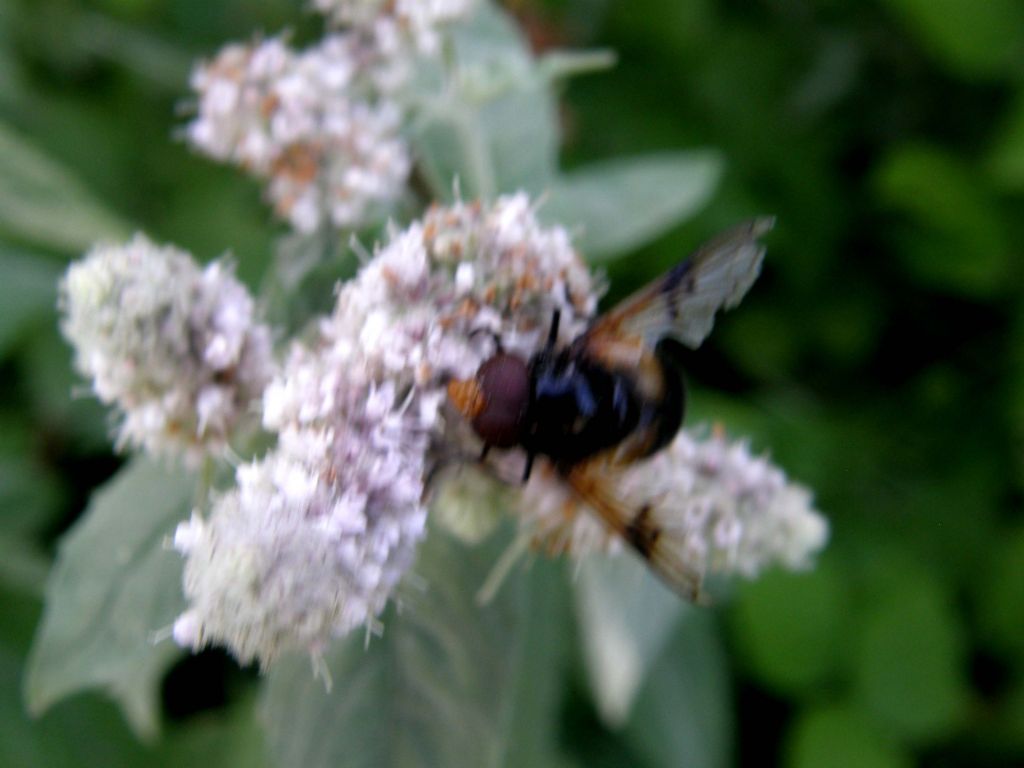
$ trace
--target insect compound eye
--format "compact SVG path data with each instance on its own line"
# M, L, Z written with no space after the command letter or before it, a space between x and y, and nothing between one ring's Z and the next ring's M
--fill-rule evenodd
M522 419L529 403L530 379L527 364L520 357L510 354L498 353L482 364L476 375L476 382L482 401L480 408L472 419L472 425L479 436L488 444L498 447L511 447L520 441Z

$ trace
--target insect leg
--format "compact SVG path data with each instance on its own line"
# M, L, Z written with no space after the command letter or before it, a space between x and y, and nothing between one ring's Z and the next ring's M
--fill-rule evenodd
M558 334L560 322L560 309L556 308L553 313L551 325L549 331L546 347L546 351L550 352L553 350Z
M522 479L522 483L525 485L528 481L531 474L536 453L528 452L526 462Z

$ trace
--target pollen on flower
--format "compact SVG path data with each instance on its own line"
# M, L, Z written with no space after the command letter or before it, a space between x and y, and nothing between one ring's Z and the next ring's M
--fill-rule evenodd
M77 370L92 381L94 392L103 403L116 404L121 411L118 440L122 444L141 447L156 455L179 455L194 463L205 454L222 451L235 430L246 423L273 371L270 330L257 321L253 299L235 278L227 262L215 262L202 269L185 251L156 245L139 234L124 246L98 246L69 268L60 285L61 330L74 347Z

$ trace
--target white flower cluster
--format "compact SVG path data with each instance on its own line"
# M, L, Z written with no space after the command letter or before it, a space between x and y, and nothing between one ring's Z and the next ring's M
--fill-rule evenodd
M392 239L339 293L336 307L311 344L295 346L280 376L265 390L264 425L279 434L278 446L264 459L238 470L238 487L218 499L207 521L197 517L179 528L175 544L186 557L185 590L191 605L175 624L175 640L193 648L212 642L229 646L240 659L270 663L282 650L299 647L317 656L332 638L374 621L414 559L416 546L425 534L424 485L434 446L446 429L444 375L471 376L494 344L489 334L500 335L505 346L528 354L542 342L554 308L560 309L565 327L578 330L593 310L595 297L589 273L573 250L564 229L541 229L525 195L502 198L490 209L470 203L435 209Z
M273 371L270 330L256 321L253 299L233 275L231 266L219 260L202 269L189 254L175 248L157 246L140 234L124 246L99 245L67 270L59 289L63 333L75 348L76 368L93 382L94 392L104 404L116 403L122 411L118 442L142 447L155 455L181 455L190 463L222 450L236 429L252 414Z
M209 157L236 165L267 182L266 195L277 213L301 233L311 233L324 225L352 229L383 221L404 195L411 168L410 149L400 133L406 109L399 94L415 73L419 59L439 54L440 26L468 14L475 0L317 0L315 7L346 29L330 33L314 46L297 52L278 36L248 45L232 44L194 71L191 84L198 97L196 118L185 129L190 144Z
M384 35L391 37L397 32L410 38L418 50L425 53L435 53L439 44L438 28L442 25L466 16L473 8L476 0L313 0L313 6L336 23L361 27L375 27Z
M650 512L662 535L658 545L671 548L673 555L696 574L735 573L752 578L769 565L778 564L793 569L808 567L816 553L828 542L828 522L812 507L810 494L804 487L788 482L784 473L765 458L751 455L746 442L729 442L719 433L701 439L682 429L671 445L656 455L625 470L615 490L635 509L648 502L654 505ZM578 556L594 551L614 551L622 546L596 517L583 509L563 484L539 473L523 490L519 505L522 523L528 533L553 550L570 552Z
M214 59L195 70L191 85L198 95L198 115L185 129L190 142L202 152L218 160L233 163L268 181L267 194L277 213L299 231L309 233L326 223L339 227L355 227L383 218L404 192L410 169L409 151L399 132L403 111L391 100L379 94L368 75L369 62L377 55L360 34L329 35L316 46L297 53L276 37L252 45L230 44Z
M175 622L174 637L179 644L198 647L212 641L227 644L243 663L258 658L265 665L283 649L298 647L319 655L329 639L367 623L383 609L389 596L413 562L416 545L425 532L426 510L422 502L424 465L428 439L423 416L397 400L394 385L363 392L342 385L337 409L345 415L329 425L283 431L278 447L261 461L239 468L236 488L219 498L208 522L196 516L178 528L174 545L188 557L183 585L192 607Z

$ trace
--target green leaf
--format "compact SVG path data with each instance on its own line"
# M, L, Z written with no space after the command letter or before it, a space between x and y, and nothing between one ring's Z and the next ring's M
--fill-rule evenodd
M518 630L522 634L520 654L522 661L518 671L512 718L507 731L507 750L503 764L505 768L566 767L557 749L567 673L572 654L573 616L571 606L572 597L565 574L566 564L562 561L543 559L530 564L528 578L528 613Z
M273 261L262 280L259 293L267 321L284 335L298 334L308 327L312 319L332 312L338 283L352 277L359 264L355 250L350 247L350 243L342 243L334 230L325 229L313 234L291 233L278 239L275 244ZM358 241L369 243L383 240L385 232L359 234Z
M447 112L440 110L422 115L413 122L411 140L416 156L415 162L418 169L428 183L432 198L448 203L454 200L457 192L471 198L485 182L476 180L478 176L485 175L488 180L494 175L488 164L485 170L473 170L473 164L469 154L471 150L470 140L477 143L472 147L477 164L486 157L479 140L469 135L473 127L467 118L462 117L454 110ZM486 181L491 187L494 181Z
M912 764L908 756L871 727L862 714L848 707L833 706L811 710L801 715L787 736L784 764L787 768L816 768L825 765L835 768L908 768Z
M79 375L72 370L72 355L67 343L61 336L55 323L37 326L30 343L21 345L17 351L17 361L24 378L24 389L35 428L74 444L78 451L108 452L111 440L111 428L106 409L95 397L87 394L88 388Z
M994 185L1003 190L1019 193L1024 187L1024 93L1019 92L1015 100L997 127L986 161L988 174Z
M798 695L823 686L836 677L850 605L841 577L825 560L812 572L796 574L777 571L766 573L756 581L743 584L739 589L732 611L732 635L743 660L754 676L769 687L783 694Z
M611 69L617 63L617 57L614 51L606 49L576 50L565 49L546 52L539 58L539 67L547 79L554 81L561 80Z
M23 541L17 540L5 534L0 534L0 583L28 595L38 598L43 597L45 583L50 564L48 558L31 545Z
M227 766L234 768L271 768L271 762L266 752L265 740L256 715L254 703L248 697L233 704L230 710L219 709L214 713L186 720L186 727L168 728L164 738L161 743L162 748L158 766L189 768L200 765Z
M496 195L522 189L537 194L546 187L556 168L558 139L556 105L546 73L537 65L513 20L491 3L482 3L470 20L453 28L452 39L455 88L447 90L425 106L414 126L412 138L418 163L437 198L451 200L456 180L465 197L491 199Z
M886 4L901 18L932 54L957 73L969 76L1002 74L1019 54L1024 37L1024 13L1017 0L986 0L980 3L973 0L886 0Z
M22 768L130 768L153 765L153 755L135 740L114 707L94 696L85 696L63 704L40 719L32 720L25 712L18 694L22 675L21 659L0 647L0 765Z
M4 621L0 623L0 649L4 653L9 653L23 659L30 645L42 611L42 603L41 594L34 595L3 582L0 586L0 595L4 608ZM24 709L20 696L20 690L15 690L9 694L20 709Z
M289 658L277 663L269 674L262 709L270 750L281 767L336 768L407 766L485 767L502 765L526 667L526 582L521 571L509 578L492 602L480 607L474 597L499 554L492 545L467 548L436 529L422 545L414 571L425 582L422 591L404 596L401 611L388 614L382 638L370 638L367 647L361 634L336 643L324 658L333 679L333 691L327 692L322 681L313 678L308 658Z
M713 617L707 610L695 609L688 612L678 626L670 642L652 668L637 700L634 712L626 731L626 738L653 768L717 768L732 765L733 721L727 658Z
M535 193L541 191L556 167L558 141L556 103L547 78L538 67L527 43L514 20L496 6L482 2L471 23L455 27L453 37L458 71L464 94L476 108L475 117L476 129L483 138L493 168L495 193L510 192L520 189Z
M903 259L907 269L923 282L964 295L984 295L1004 289L1011 271L1010 248L995 201L976 173L957 158L941 149L925 145L906 145L889 155L877 171L875 182L879 197L894 210L904 215L908 225L902 231L895 229L900 241L896 251Z
M938 738L955 726L967 711L967 686L963 630L941 585L931 571L896 552L896 556L876 557L879 573L866 611L858 627L860 633L854 649L854 690L859 704L891 732L911 741L924 743Z
M661 584L641 562L630 556L606 557L593 556L582 562L575 583L576 608L579 619L581 642L590 684L598 711L607 724L620 727L629 717L635 698L649 671L683 612L684 607L680 599Z
M168 640L154 642L154 633L169 626L183 608L180 558L165 545L176 524L188 514L195 482L187 473L165 469L143 459L136 459L95 494L84 516L62 539L56 564L47 587L46 610L31 653L25 691L27 705L34 714L41 714L58 700L83 688L102 687L119 702L132 726L140 735L152 736L158 729L159 683L162 673L181 651Z
M71 253L82 251L98 240L118 240L126 238L131 229L102 205L70 171L0 122L0 233L43 247Z
M161 36L149 33L142 25L132 25L121 22L115 16L86 11L75 15L70 22L70 35L72 44L80 48L83 53L106 58L147 79L157 88L179 96L193 62L190 52L184 48L170 44ZM135 0L130 0L128 5L136 5Z
M1024 604L1024 569L1020 568L1024 560L1024 526L1007 533L991 543L993 550L980 579L977 602L979 623L986 640L995 648L1024 662L1024 625L1021 618L1021 608Z
M32 539L53 526L65 500L65 488L61 476L39 456L38 435L39 424L33 424L22 414L0 415L0 511L0 532L18 538Z
M34 321L47 317L54 317L56 313L57 282L62 271L59 265L36 256L14 252L0 244L0 306L4 307L4 311L0 316L0 358L5 357L13 343L19 340Z
M582 253L592 262L599 262L638 248L691 217L707 203L719 182L723 165L720 155L710 150L664 153L599 163L562 176L551 183L546 200L540 211L541 218L548 223L566 226L577 235L576 242Z
M1024 680L1019 678L1012 684L1012 688L1001 696L998 702L998 708L984 730L977 735L987 743L997 747L1001 747L1012 754L1020 755L1024 750Z
M24 678L25 655L41 611L40 597L7 590L0 586L0 603L3 607L3 620L0 624L0 765L22 768L128 768L153 765L152 756L135 739L115 706L97 696L86 695L64 702L42 717L33 719L25 710L21 695L21 685ZM0 556L5 561L15 553L5 551Z

